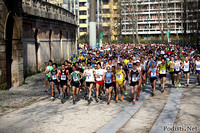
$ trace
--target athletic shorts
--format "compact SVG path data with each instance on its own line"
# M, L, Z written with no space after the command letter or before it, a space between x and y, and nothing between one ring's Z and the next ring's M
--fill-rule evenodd
M67 80L60 80L61 89L64 85L67 85Z
M166 77L166 74L159 74L159 78L162 79L160 78Z
M86 82L86 86L88 86L89 88L90 84L94 84L94 82Z
M143 75L147 73L146 69L144 72L143 70Z
M112 83L114 88L116 87L116 82L114 82Z
M96 84L98 84L102 87L104 85L104 81L103 80L101 81L96 81Z
M128 77L127 77L124 79L128 81Z
M150 82L152 82L158 78L156 77L150 77Z
M82 85L83 82L85 82L86 78L82 78L80 81Z
M52 83L53 81L55 85L58 85L59 84L57 80L51 80Z
M130 86L134 86L133 87L137 85L138 85L138 81L136 82L132 82L131 81Z
M119 85L123 85L123 81L115 81L118 82Z
M73 81L72 86L73 86L77 88L79 88L79 84L80 85L78 81L78 83L74 82Z
M45 75L45 79L49 79L49 76L47 75Z
M190 73L190 71L183 71L184 74Z
M174 71L174 74L178 74L182 71L176 72L178 71Z
M200 70L196 70L196 73L200 73Z
M113 83L107 84L106 82L105 85L106 90L107 89L113 86Z
M169 72L170 74L174 74L174 72Z

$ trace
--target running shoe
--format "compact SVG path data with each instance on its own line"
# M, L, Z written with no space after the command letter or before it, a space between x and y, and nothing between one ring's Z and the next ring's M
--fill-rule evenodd
M178 87L181 87L181 85L179 81Z
M179 89L178 85L176 89Z
M54 101L54 97L51 97L50 100Z
M135 104L135 100L133 100L132 103Z
M99 102L99 98L96 98L96 102Z
M117 95L115 100L117 101L118 100L118 96Z
M164 88L162 88L161 91L162 94L164 92Z
M123 100L123 96L122 95L120 99Z
M45 92L49 92L48 88L47 90L46 88Z
M137 95L136 100L139 100L139 96L138 97Z
M107 102L107 105L111 104L110 103L109 99Z
M153 91L151 94L153 97L155 95Z
M89 100L88 98L88 104L92 103L91 102L90 98Z
M77 103L75 102L77 101L73 100L73 105Z
M61 95L59 93L58 99L61 99Z
M127 96L127 91L125 91L125 96Z

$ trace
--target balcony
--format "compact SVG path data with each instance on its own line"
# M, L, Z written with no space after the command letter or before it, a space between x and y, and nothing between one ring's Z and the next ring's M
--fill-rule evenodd
M110 5L106 4L108 5L102 5L102 9L110 9Z
M102 14L102 18L107 18L111 17L111 14Z
M110 26L110 22L103 22L102 25L104 27Z
M80 36L82 36L83 35L88 33L86 32L80 32Z
M87 10L87 7L86 6L83 6L79 7L79 9L80 11L85 10Z
M78 25L80 26L79 27L83 28L87 28L87 24L86 23L82 23Z
M87 0L80 0L77 2L87 2Z
M81 15L80 14L79 19L87 19L87 15Z

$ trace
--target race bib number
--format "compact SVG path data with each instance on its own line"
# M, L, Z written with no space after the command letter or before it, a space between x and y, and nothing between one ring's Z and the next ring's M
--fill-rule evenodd
M77 75L76 77L75 75L73 78L74 81L77 81L78 79Z
M161 70L160 74L166 74L166 70Z
M97 76L98 81L99 80L102 80L102 76L98 75L100 76Z
M117 74L119 75L116 75L117 80L120 80L121 78L121 74Z
M200 65L197 65L196 68L198 70L200 70Z
M52 75L52 80L56 80L56 75Z
M91 76L92 75L86 75L86 79L89 80Z
M111 83L111 79L108 79L107 78L106 83Z
M61 80L66 80L66 75L61 75Z
M179 71L180 70L178 65L176 68L176 71Z
M137 77L135 76L133 76L132 79L133 82L136 82L137 81Z
M151 72L151 76L154 77L156 76L156 72Z
M189 71L189 66L184 66L184 71Z

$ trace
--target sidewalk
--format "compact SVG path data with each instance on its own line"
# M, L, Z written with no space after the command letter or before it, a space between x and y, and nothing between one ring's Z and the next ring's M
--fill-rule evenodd
M9 90L1 90L0 93L0 115L7 114L5 113L11 112L17 109L24 107L41 100L41 99L45 99L49 97L45 91L44 74L42 73L38 73L40 74L37 74L27 78L24 82L28 84L25 84L19 87L14 87Z

